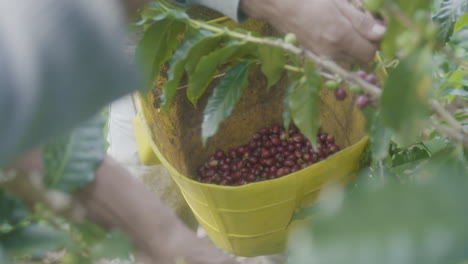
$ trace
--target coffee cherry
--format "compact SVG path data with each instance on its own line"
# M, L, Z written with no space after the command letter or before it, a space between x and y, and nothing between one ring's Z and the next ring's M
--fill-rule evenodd
M334 143L334 137L332 135L328 135L326 138L325 142L326 140L326 142L332 144L330 143Z
M219 162L218 160L212 160L208 161L208 164L207 164L209 168L216 168L218 166Z
M350 86L349 87L350 91L353 93L358 94L362 92L362 90L360 86L358 85L354 85L354 84Z
M272 138L271 141L272 144L276 146L282 145L281 144L281 140L278 138Z
M216 159L221 159L225 158L225 154L222 150L218 150L215 154Z
M335 98L340 101L341 101L345 100L347 96L347 92L346 92L345 88L342 87L338 88L335 92Z
M370 105L371 101L368 96L368 95L363 94L365 95L359 95L356 100L355 102L356 106L360 109L363 109Z
M236 151L232 149L231 151L230 149L228 153L229 157L234 158L238 157L237 156L237 155Z
M368 82L375 85L378 85L378 81L376 76L373 74L368 74L365 79Z
M334 91L338 88L340 84L337 81L333 80L327 80L325 84L327 88L328 89L332 91Z
M294 142L300 143L304 141L304 137L303 136L299 134L296 134L291 137Z
M276 124L272 126L271 130L273 134L279 134L281 129L282 128L278 125Z
M334 153L335 153L340 151L340 148L336 145L334 144L330 146L330 150Z
M226 179L223 179L220 183L220 185L225 186L229 185L230 183L230 181Z
M261 155L262 158L270 158L272 155L270 151L266 149L264 150L262 150Z
M268 134L268 129L267 128L263 128L260 132L260 134L264 135L268 135L269 133Z
M291 160L288 160L284 161L283 165L287 167L291 167L295 165L295 162Z
M252 174L248 174L246 177L246 180L249 182L255 182L256 180L256 176Z

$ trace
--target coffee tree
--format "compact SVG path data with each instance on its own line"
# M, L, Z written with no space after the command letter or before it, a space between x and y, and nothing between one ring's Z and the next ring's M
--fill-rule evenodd
M319 105L321 88L335 91L337 102L356 93L356 105L364 113L370 143L356 181L344 189L332 188L323 191L323 203L296 212L295 218L307 220L298 232L293 232L289 245L289 263L461 263L468 259L468 234L465 225L468 221L466 198L468 129L467 124L468 68L468 1L464 0L365 0L362 8L381 18L388 27L375 64L365 68L348 68L300 47L293 34L277 37L263 36L240 29L236 30L190 18L184 10L163 1L148 6L141 14L141 20L134 25L145 29L136 54L144 69L144 94L153 88L153 81L166 72L159 103L163 111L168 111L177 92L184 91L194 107L215 77L221 79L208 100L201 126L203 142L215 135L221 122L229 117L247 84L249 71L258 66L265 76L270 90L286 73L291 84L284 98L284 125L286 132L293 122L314 147L320 126ZM67 252L62 263L88 263L103 257L129 258L130 245L121 233L107 233L92 223L72 224L39 204L33 213L11 194L2 191L0 225L1 239L0 258L11 261L40 262L47 252L65 248ZM64 141L46 147L45 167L51 170L45 184L62 190L76 188L92 179L87 168L83 169L88 178L83 179L67 165L87 156L78 154L82 150ZM59 179L68 179L67 184L54 185ZM67 151L77 155L62 156ZM307 222L311 215L315 221Z

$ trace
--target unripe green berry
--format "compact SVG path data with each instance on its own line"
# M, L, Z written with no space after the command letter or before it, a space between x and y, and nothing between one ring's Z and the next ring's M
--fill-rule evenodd
M335 91L339 86L339 82L338 82L334 80L327 80L325 84L327 88L328 89L332 91Z
M385 0L364 0L364 4L367 9L372 12L376 12L380 10L381 9L383 5Z
M297 38L295 34L293 33L289 33L285 35L284 40L286 43L295 44L297 43Z
M353 93L358 94L362 92L362 90L360 86L358 85L352 84L354 85L349 86L350 91Z

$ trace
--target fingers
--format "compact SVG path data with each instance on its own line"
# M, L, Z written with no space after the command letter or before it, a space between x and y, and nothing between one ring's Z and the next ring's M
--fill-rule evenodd
M336 5L341 12L351 23L354 28L361 36L370 41L375 42L380 41L383 37L386 31L386 27L380 23L370 16L362 12L346 1L335 1Z
M359 36L351 36L348 41L343 52L345 57L349 57L359 64L364 65L371 61L374 57L377 49L377 45Z

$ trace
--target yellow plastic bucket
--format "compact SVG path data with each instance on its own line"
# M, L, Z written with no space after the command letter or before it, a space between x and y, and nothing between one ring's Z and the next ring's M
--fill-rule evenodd
M291 226L292 216L296 209L309 205L315 201L322 187L333 182L348 183L353 177L353 173L357 168L368 141L365 135L365 121L361 113L354 105L354 98L350 95L345 101L336 101L334 93L322 88L320 108L321 112L322 130L335 136L336 142L343 150L327 159L302 170L278 179L235 187L230 187L199 183L191 179L196 173L196 169L207 160L209 156L219 149L225 151L248 143L251 136L262 128L277 124L282 124L282 103L284 94L289 83L286 77L268 91L266 87L266 81L258 68L249 77L249 83L231 116L221 124L219 131L214 137L208 140L207 146L203 147L201 140L201 125L203 118L203 110L214 87L220 80L214 80L196 108L188 101L184 90L179 90L167 115L160 110L157 101L161 91L160 80L155 89L147 94L147 101L138 95L137 105L139 112L137 116L143 122L137 122L146 133L148 140L158 159L170 172L197 219L215 244L229 252L239 256L250 256L267 255L282 252L285 248L288 230Z
M233 143L237 145L246 144L248 140L241 142L237 139L225 137L226 132L223 127L219 133L229 143L213 146L213 142L220 142L219 135L207 148L203 148L200 142L186 146L187 152L179 151L180 159L174 162L169 161L167 157L161 150L171 146L171 137L162 138L156 130L160 125L157 120L163 115L143 100L139 99L139 107L140 111L138 117L142 119L153 149L161 162L170 172L179 187L197 219L206 231L215 244L231 253L241 256L253 256L273 254L284 250L289 226L295 209L309 204L314 201L323 185L333 182L347 182L352 179L353 172L357 169L360 159L368 141L363 132L363 120L350 99L343 102L336 102L332 93L324 92L322 96L323 102L323 130L334 135L339 145L347 148L323 161L297 172L282 178L238 187L229 187L199 183L186 176L195 175L196 166L187 164L176 170L174 163L180 166L180 161L191 157L196 160L204 160L218 148L225 150L231 148ZM235 123L243 119L233 114L227 121ZM253 127L272 125L258 119ZM248 137L253 134L241 130L229 133L234 134L240 133ZM187 131L188 138L192 134L197 138L200 134L193 131ZM327 110L326 105L338 104L339 107ZM176 150L169 154L174 159ZM194 145L198 145L198 151L194 151ZM246 125L252 125L252 122L246 121ZM182 173L181 170L190 171ZM166 121L163 117L162 124ZM166 126L172 128L170 124Z

